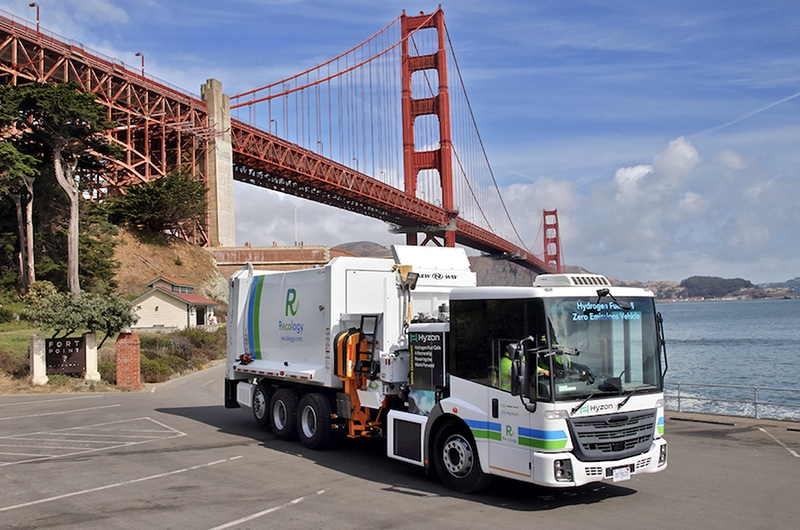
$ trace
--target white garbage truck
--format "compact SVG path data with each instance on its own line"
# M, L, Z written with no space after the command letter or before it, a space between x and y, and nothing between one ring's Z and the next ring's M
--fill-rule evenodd
M384 438L388 457L434 470L447 487L463 492L480 491L494 475L551 487L573 487L596 481L620 481L667 468L663 384L666 361L662 323L651 290L611 285L604 276L584 274L539 275L531 287L478 287L463 248L394 246L392 259L337 257L324 267L288 272L255 271L248 265L230 278L225 407L250 407L256 421L282 440L297 438L308 448L323 449L335 436Z

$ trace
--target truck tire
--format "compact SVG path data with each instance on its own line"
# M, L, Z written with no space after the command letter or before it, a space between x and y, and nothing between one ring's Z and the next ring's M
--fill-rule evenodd
M296 432L296 419L299 399L297 393L292 389L281 388L274 392L271 400L270 409L270 419L273 432L279 439L284 440L294 439Z
M452 490L464 493L473 493L485 488L490 484L492 477L482 471L476 446L472 436L466 428L454 421L450 421L442 426L434 440L434 463L437 473L444 484Z
M262 381L257 384L253 394L252 407L253 414L256 422L260 427L267 429L270 427L270 414L269 414L272 395L272 387Z
M297 430L300 441L306 447L312 449L322 449L329 445L332 436L331 405L328 399L321 393L310 393L303 396L300 400L297 417Z

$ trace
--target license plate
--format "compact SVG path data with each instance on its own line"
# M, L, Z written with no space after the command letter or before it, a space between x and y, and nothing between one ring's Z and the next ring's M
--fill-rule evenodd
M626 466L613 469L613 482L617 482L627 480L629 480L631 475L629 466Z

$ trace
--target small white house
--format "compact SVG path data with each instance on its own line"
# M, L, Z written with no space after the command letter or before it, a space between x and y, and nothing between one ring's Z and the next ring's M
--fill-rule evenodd
M180 329L216 323L216 318L214 314L215 301L194 293L197 286L184 280L175 279L161 276L148 283L150 290L133 301L134 307L139 320L131 329L154 328L175 328Z

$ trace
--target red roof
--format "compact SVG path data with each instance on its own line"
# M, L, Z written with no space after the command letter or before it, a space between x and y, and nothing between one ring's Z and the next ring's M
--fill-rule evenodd
M155 287L150 292L156 291L156 290L174 297L192 305L202 305L206 306L219 305L216 301L207 298L200 295L194 294L180 293L169 291L159 287ZM150 293L144 293L146 294L139 297L140 298Z
M145 285L149 287L161 279L173 285L180 286L197 287L197 285L191 282L184 280L172 278L171 277L160 276Z

